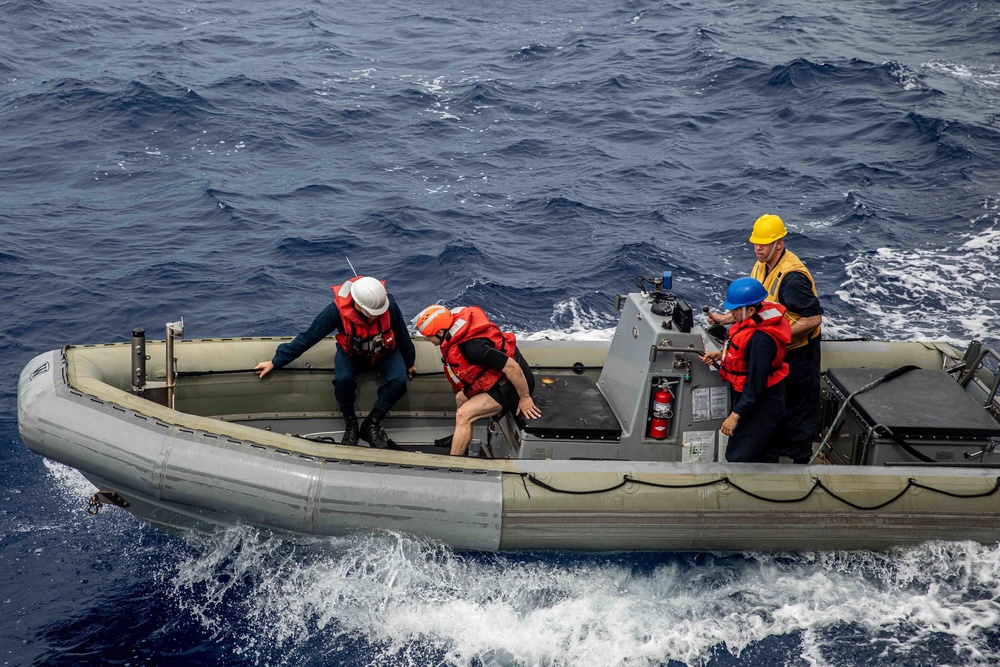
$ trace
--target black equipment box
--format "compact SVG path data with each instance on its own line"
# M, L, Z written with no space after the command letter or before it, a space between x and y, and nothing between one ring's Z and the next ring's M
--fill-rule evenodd
M829 444L835 453L830 459L868 465L941 463L971 465L1000 464L1000 451L993 452L992 447L1000 443L1000 424L944 370L915 369L904 372L852 398L844 412L842 425L835 425L836 431ZM830 368L826 375L827 385L840 405L853 393L894 370L878 368Z
M556 438L580 440L605 440L617 442L622 432L619 421L594 380L583 375L553 375L544 377L536 376L536 386L532 397L542 413L540 418L529 421L524 427L525 432L539 438Z

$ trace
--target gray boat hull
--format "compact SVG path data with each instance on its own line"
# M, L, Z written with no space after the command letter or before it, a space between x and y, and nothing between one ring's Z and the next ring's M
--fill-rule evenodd
M999 470L987 467L907 466L887 467L578 460L475 459L324 444L215 417L191 415L132 395L85 370L86 354L69 364L66 351L51 351L28 362L19 381L18 423L22 439L36 453L80 470L97 488L118 494L137 517L163 528L209 530L241 523L288 535L338 536L361 530L402 530L463 549L676 550L789 550L878 549L933 540L972 540L990 545L1000 539L1000 494L996 493ZM235 355L234 368L243 367L275 343L248 339L244 350L231 341L215 341L220 354ZM210 341L199 341L198 354L210 357L209 367L219 365Z

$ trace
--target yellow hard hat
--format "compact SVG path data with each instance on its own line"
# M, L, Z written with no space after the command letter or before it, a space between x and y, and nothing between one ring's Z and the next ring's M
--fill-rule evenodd
M786 236L787 231L781 218L776 215L770 214L765 214L756 220L754 224L750 242L756 245L765 245L770 244Z

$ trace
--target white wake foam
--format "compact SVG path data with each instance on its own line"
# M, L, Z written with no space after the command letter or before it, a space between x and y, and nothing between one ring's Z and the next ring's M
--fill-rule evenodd
M582 305L580 299L575 297L568 300L556 303L553 307L553 312L550 318L552 328L528 333L523 336L526 340L611 340L615 331L616 321L612 313L595 310Z
M882 248L854 259L846 265L848 279L836 294L860 313L857 319L858 332L879 339L904 340L948 340L961 345L971 339L996 340L1000 329L1000 275L994 270L1000 260L1000 229L995 225L987 229L961 237L954 244L937 248L910 249Z
M67 500L75 503L89 498L97 489L76 469L43 457L43 463L59 491Z
M499 556L455 554L446 548L402 535L384 533L294 546L244 530L217 537L179 565L172 584L194 618L217 632L237 618L246 619L241 654L259 664L299 664L318 648L360 638L371 653L365 665L660 665L672 660L688 665L706 665L719 650L737 654L771 637L792 637L792 660L818 667L845 665L839 657L849 648L853 657L876 656L890 646L893 656L933 651L944 663L983 666L1000 662L994 627L1000 619L1000 548L967 543L938 543L881 553L711 555ZM226 603L228 591L237 584L246 589Z

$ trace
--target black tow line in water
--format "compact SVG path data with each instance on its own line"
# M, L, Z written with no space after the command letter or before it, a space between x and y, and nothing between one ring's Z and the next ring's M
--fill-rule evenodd
M543 482L530 473L519 473L522 479L551 492L572 495L584 495L606 493L618 490L630 483L664 489L692 489L725 484L755 499L772 503L787 504L804 502L818 490L822 490L840 502L856 510L868 511L881 509L893 503L906 494L912 487L959 499L971 499L991 496L1000 491L1000 477L997 478L992 488L985 492L970 494L959 494L942 489L938 489L918 482L913 478L909 478L907 485L890 499L873 506L863 506L846 499L836 493L817 478L808 492L797 498L772 498L755 493L737 484L725 476L718 479L691 484L680 484L676 485L651 482L625 475L620 483L605 488L584 490L561 489Z

